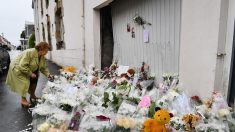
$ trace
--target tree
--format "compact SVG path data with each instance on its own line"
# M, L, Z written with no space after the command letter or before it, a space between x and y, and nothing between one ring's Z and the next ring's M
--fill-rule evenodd
M25 31L23 30L20 36L20 38L24 38L25 39L26 38Z
M35 33L32 33L29 38L28 43L29 41L29 48L34 48L35 46Z

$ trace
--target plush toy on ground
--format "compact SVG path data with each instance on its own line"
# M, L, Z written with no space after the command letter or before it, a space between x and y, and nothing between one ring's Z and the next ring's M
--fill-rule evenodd
M158 107L156 107L155 111L156 111L154 115L154 119L147 119L144 123L144 132L167 132L165 125L165 124L169 123L171 117L173 117L173 114L168 112L167 110L161 109Z

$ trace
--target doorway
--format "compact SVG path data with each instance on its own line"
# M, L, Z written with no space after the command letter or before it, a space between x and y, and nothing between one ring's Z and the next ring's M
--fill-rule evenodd
M234 105L235 101L235 52L234 54L235 50L235 20L234 23L234 30L233 39L232 54L231 64L230 77L230 81L229 85L230 84L228 92L229 97L228 95L228 102L229 106L234 106L235 104Z
M101 69L105 68L103 67L108 67L112 64L113 58L113 49L114 45L113 32L112 20L111 11L111 6L109 5L100 9L100 26L101 44Z

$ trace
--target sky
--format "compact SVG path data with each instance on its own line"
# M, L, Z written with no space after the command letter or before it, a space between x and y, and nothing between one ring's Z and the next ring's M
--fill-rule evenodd
M33 22L34 22L33 10L31 4L32 6L32 0L0 0L0 34L2 35L3 32L4 37L14 45L19 45L20 43L20 35L21 33L24 29L25 23L26 21Z

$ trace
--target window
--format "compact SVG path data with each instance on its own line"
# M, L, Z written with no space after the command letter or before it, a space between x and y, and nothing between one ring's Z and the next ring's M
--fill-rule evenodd
M41 0L41 15L43 15L43 0Z
M49 4L49 0L46 0L46 8L48 8Z
M43 41L47 40L45 38L45 30L43 22L42 24L41 22L42 26L42 31Z

